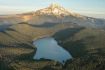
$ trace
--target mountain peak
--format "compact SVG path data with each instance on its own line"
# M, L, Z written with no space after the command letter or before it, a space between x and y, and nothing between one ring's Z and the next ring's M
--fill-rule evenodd
M80 15L71 11L69 11L63 7L58 4L54 3L51 4L51 5L46 8L42 9L41 9L37 11L36 12L37 15L53 15L58 17L61 16L59 17L69 16L82 17Z
M37 12L36 10L36 13L41 14L51 15L60 16L65 16L70 15L70 12L68 11L64 8L58 4L54 3L51 4L51 5L46 8L38 10Z

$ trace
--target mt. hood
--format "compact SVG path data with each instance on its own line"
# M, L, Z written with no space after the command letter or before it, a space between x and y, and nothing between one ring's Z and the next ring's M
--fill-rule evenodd
M70 12L64 8L57 4L51 4L49 7L36 11L36 15L37 14L43 15L41 14L49 15L62 16L75 15L77 13L71 12Z
M77 13L70 11L67 10L61 6L57 4L52 4L46 8L38 10L34 12L25 13L21 14L14 15L10 16L12 15L5 17L7 16L3 17L0 17L1 19L0 18L0 23L5 24L4 22L8 22L9 24L13 24L23 22L28 22L30 24L38 25L43 24L50 23L48 24L59 23L65 23L63 24L68 23L73 23L77 25L85 27L100 28L105 28L105 21L104 19L100 19L89 17L83 16Z

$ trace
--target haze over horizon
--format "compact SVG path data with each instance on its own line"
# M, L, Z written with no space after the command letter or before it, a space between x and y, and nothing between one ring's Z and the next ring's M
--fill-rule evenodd
M35 11L39 9L44 8L48 6L52 3L56 3L60 5L69 10L71 10L75 12L79 13L83 15L95 17L101 18L105 18L105 12L104 14L105 10L104 8L105 4L105 0L96 0L98 1L94 0L66 0L68 1L60 0L33 0L35 1L31 0L26 0L28 1L24 0L5 0L7 1L3 0L0 0L0 9L1 9L0 11L0 15L3 15L14 14L28 12Z

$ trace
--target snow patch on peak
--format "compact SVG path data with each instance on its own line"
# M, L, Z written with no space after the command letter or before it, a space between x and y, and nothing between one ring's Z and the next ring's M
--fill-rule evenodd
M53 3L53 5L52 3L49 7L36 11L37 14L45 14L50 15L63 16L73 15L75 13L71 12L70 12L58 4Z

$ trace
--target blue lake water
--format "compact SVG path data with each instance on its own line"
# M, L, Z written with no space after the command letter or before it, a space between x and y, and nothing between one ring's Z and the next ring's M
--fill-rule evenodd
M48 37L45 38L42 38L34 41L33 43L37 49L36 53L33 58L38 60L42 59L40 58L48 59L52 60L57 61L63 64L67 61L65 60L72 59L72 57L70 53L63 48L57 44L57 42L54 38Z

